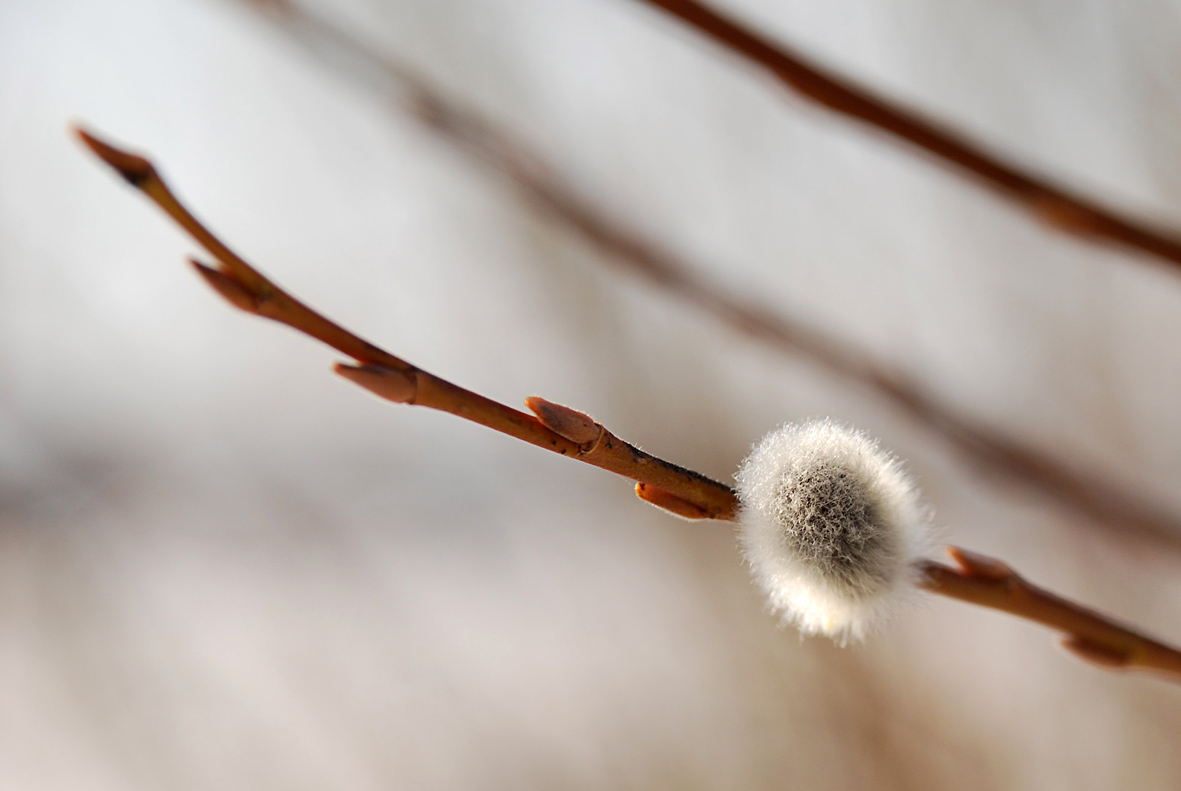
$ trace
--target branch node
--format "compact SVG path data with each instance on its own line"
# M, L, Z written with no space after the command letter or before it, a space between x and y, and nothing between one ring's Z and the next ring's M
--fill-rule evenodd
M1029 204L1035 216L1047 225L1060 231L1082 237L1101 237L1105 228L1102 217L1096 212L1073 201L1067 200L1051 193L1029 199Z

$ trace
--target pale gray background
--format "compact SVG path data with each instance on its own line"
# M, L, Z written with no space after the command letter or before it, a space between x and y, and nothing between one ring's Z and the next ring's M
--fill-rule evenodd
M72 119L151 152L175 187L232 244L294 293L425 368L513 405L533 393L583 409L649 450L727 480L753 440L783 420L828 415L868 428L910 461L949 540L1002 556L1035 579L1181 641L1181 557L981 477L928 431L802 360L781 356L642 282L603 267L599 251L531 209L504 181L457 152L394 104L326 69L250 10L227 0L0 1L0 787L7 789L361 789L849 788L1166 789L1181 786L1181 690L1149 679L1105 674L1066 656L1043 629L946 600L918 606L865 646L842 649L775 628L738 561L730 525L681 523L635 500L625 482L431 411L390 407L328 374L334 355L283 329L228 311L181 262L196 247L66 135ZM624 0L319 0L315 6L531 140L581 190L729 285L872 351L974 416L1180 507L1181 275L1134 256L1068 241L925 160L785 95L768 79L666 17ZM1181 6L1172 1L727 0L723 5L828 63L943 117L1083 188L1181 228Z

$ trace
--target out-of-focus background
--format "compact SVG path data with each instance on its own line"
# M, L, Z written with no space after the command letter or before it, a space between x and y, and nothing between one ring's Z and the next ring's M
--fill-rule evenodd
M151 153L176 190L232 245L296 295L424 368L511 405L534 393L584 410L647 450L727 481L752 442L781 421L827 415L867 428L909 461L948 540L1006 558L1032 579L1181 641L1181 535L1142 535L1087 516L972 463L933 430L811 360L757 341L634 274L416 116L413 104L340 48L310 46L266 8L230 0L0 1L0 788L14 789L548 788L1164 789L1181 787L1181 692L1154 679L1103 673L1063 653L1044 629L942 599L917 605L865 644L843 649L778 628L748 581L729 524L680 522L634 499L627 482L429 410L393 407L329 375L335 355L292 332L228 310L182 263L197 247L66 134L73 120ZM1181 275L1145 258L1061 237L960 176L786 94L768 78L671 19L630 0L300 0L303 6L511 133L593 206L678 255L709 281L868 353L965 415L1181 514ZM1181 229L1181 8L1172 2L719 0L718 7L1080 189Z

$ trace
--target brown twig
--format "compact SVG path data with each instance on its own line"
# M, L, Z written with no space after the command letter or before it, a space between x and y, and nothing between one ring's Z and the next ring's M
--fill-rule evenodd
M571 457L633 479L641 487L652 487L699 510L699 518L734 519L737 500L730 487L657 458L628 444L588 418L562 421L558 410L573 411L536 398L528 402L538 416L526 414L445 381L375 346L317 313L278 287L222 243L176 198L147 159L114 147L79 129L80 139L98 156L155 203L219 261L216 269L191 260L198 273L227 300L242 310L282 323L317 339L358 361L359 366L336 366L339 374L383 397L397 402L425 406L454 414L542 448Z
M995 609L1042 624L1064 634L1063 646L1083 659L1108 669L1149 671L1181 684L1181 651L1143 635L1133 628L1028 582L1002 561L956 547L947 549L956 564L956 569L930 560L920 563L925 578L921 584L928 591L974 604Z
M536 397L525 401L535 415L526 414L435 377L347 331L289 295L223 244L174 196L147 159L116 148L79 129L81 141L128 182L149 197L219 261L216 269L190 259L199 274L222 296L237 308L282 323L321 341L353 358L359 365L336 365L338 374L388 400L440 409L541 447L636 480L636 493L644 500L689 519L738 520L740 505L735 491L728 486L645 453L619 439L587 415ZM928 591L1013 614L1066 633L1065 646L1081 657L1108 669L1150 670L1181 683L1181 653L1089 609L1027 583L1000 561L951 547L958 569L930 561L920 561L922 585Z
M766 37L694 0L637 0L669 12L719 44L770 71L789 88L832 111L868 125L923 150L962 173L972 176L1023 206L1041 221L1073 235L1114 244L1153 255L1173 265L1181 265L1181 239L1169 231L1157 229L1055 184L1045 178L1009 162L963 134L930 119L919 112L877 95L872 90L815 65L787 46Z
M414 115L445 140L507 177L535 207L566 224L606 253L603 260L652 283L709 312L742 333L787 352L805 355L833 374L883 397L912 419L932 429L969 462L1005 480L1036 489L1079 515L1181 550L1181 520L1170 509L1131 492L1100 475L1013 440L940 402L920 385L865 354L773 310L753 304L698 274L696 268L586 200L528 145L474 109L459 102L414 69L369 46L328 19L290 0L267 0L266 15L321 59L341 69L350 79L378 84L378 91L395 91L405 97ZM261 0L245 0L256 7Z

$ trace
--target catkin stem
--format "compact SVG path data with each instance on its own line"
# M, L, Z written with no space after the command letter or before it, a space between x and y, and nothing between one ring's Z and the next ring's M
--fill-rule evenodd
M360 366L338 365L338 373L388 400L439 409L541 447L635 480L637 494L644 500L686 518L737 521L740 507L736 492L728 486L644 452L623 441L583 413L534 397L526 402L535 415L527 414L445 381L381 349L331 321L282 290L222 243L176 198L147 159L118 149L79 129L79 137L100 158L153 201L219 261L216 269L191 261L205 280L235 307L284 324L321 341L356 360ZM958 568L922 560L922 586L931 592L1002 611L1045 625L1066 634L1065 646L1083 658L1107 668L1149 670L1181 683L1181 653L1101 614L1029 584L1000 561L954 548L950 550Z

